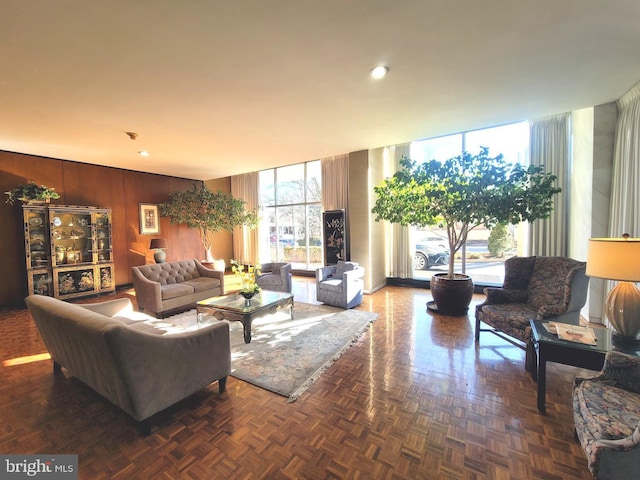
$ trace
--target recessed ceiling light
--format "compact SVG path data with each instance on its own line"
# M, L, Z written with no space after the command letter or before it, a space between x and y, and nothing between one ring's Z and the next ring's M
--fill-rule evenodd
M148 151L143 151L145 150L138 152L140 156L147 157L150 155Z
M389 71L388 67L384 66L375 66L370 72L371 77L375 79L379 79L385 77Z

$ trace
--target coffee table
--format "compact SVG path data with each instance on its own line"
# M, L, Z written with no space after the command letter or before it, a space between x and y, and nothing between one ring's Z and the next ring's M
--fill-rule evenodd
M293 319L294 299L294 294L264 290L263 289L260 293L249 300L247 300L237 293L223 296L214 297L197 302L197 310L198 314L202 313L210 315L219 320L240 321L243 325L244 343L251 343L251 326L254 319L264 315L274 313L284 308L291 307L291 319Z
M606 353L613 349L632 355L640 356L640 349L637 344L625 345L615 345L612 340L610 328L592 328L597 340L595 345L589 345L560 339L555 335L547 331L543 325L546 321L530 319L530 324L532 328L533 339L537 360L535 370L531 372L535 381L537 377L537 405L539 412L545 413L546 409L545 401L546 393L546 362L553 362L599 371L603 366Z

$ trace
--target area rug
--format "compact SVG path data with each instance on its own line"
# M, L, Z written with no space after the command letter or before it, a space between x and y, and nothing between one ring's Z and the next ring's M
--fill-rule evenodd
M288 398L288 402L294 402L317 380L326 369L356 342L379 314L357 310L344 310L328 306L296 303L294 309L294 319L290 319L290 309L286 308L276 313L259 318L252 322L252 342L246 345L243 340L243 331L241 322L229 322L232 356L232 376ZM181 319L195 319L195 309L166 319L170 322L181 323Z

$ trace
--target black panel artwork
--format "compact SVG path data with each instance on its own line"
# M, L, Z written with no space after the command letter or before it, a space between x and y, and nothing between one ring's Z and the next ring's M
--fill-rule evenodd
M347 248L346 221L346 215L345 210L334 210L330 211L324 211L323 216L325 265L335 265L340 260L347 260L346 256Z

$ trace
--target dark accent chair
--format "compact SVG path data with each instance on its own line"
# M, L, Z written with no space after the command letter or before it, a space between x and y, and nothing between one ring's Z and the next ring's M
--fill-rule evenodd
M257 285L266 290L285 292L291 293L292 289L292 267L290 263L281 263L274 262L262 264L261 275L256 280Z
M602 371L597 376L590 378L575 378L573 394L573 406L576 434L586 454L589 469L596 479L607 479L626 480L637 479L640 462L640 358L615 351L607 353Z
M514 257L505 261L505 279L502 287L490 287L483 289L487 299L476 307L475 340L479 342L481 332L491 332L526 351L525 369L535 372L535 353L531 337L532 335L529 319L549 320L573 324L579 324L580 310L585 305L589 278L585 275L586 263L566 257L555 257L534 256L530 257ZM481 322L491 328L481 328Z

